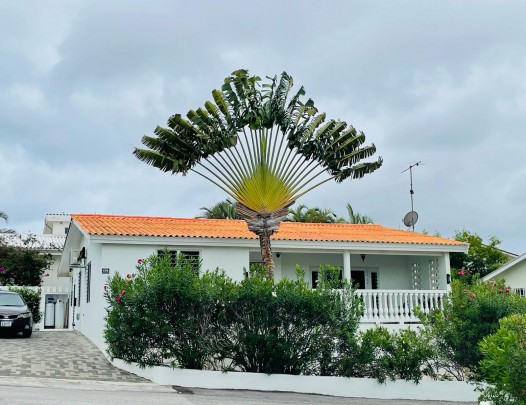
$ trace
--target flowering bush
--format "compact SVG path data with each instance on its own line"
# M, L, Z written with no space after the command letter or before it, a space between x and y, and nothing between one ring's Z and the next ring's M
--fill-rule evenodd
M509 316L500 320L500 328L496 333L485 337L479 345L483 356L480 366L480 371L486 385L478 386L482 392L481 400L491 401L496 405L512 404L521 405L526 405L526 314Z
M526 300L515 294L510 293L503 280L487 282L483 282L475 275L471 280L471 286L460 279L455 280L452 284L452 292L446 297L444 305L445 309L444 313L434 312L427 315L420 314L427 338L432 342L435 349L435 358L433 363L436 371L445 370L449 376L457 379L476 378L482 354L479 348L478 344L484 337L496 332L499 326L499 320L508 315L526 312Z
M30 236L26 239L22 240L23 247L8 245L0 236L0 285L40 286L45 270L48 268L51 261L51 255L47 254L42 254L36 249L32 248L35 238Z

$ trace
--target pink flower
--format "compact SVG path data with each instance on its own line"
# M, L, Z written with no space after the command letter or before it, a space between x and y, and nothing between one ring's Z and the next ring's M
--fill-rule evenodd
M464 271L460 270L458 273L459 276L463 276L464 275Z
M3 267L0 267L0 272L2 272L2 274L5 270L5 267L1 266Z
M494 281L492 285L495 286L498 284L495 282Z
M476 295L475 294L471 294L471 298L474 299L476 298Z
M104 287L104 291L107 291L108 286L106 285L104 285L103 289Z
M503 293L503 289L499 289L499 293Z
M122 296L123 295L127 292L123 289L121 291Z
M506 289L506 293L509 293L510 291L510 289Z
M131 274L127 274L126 278L127 277L129 279L133 278L132 277L132 275Z
M143 260L144 259L138 259L138 264L141 264Z
M116 298L116 302L119 303L121 302L122 298L119 294Z

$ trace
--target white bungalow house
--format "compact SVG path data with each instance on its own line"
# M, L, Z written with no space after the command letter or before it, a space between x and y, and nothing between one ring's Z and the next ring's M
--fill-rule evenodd
M352 279L357 285L365 303L365 308L362 323L404 323L417 321L411 309L417 305L426 310L441 306L441 299L448 289L450 274L449 252L467 252L468 245L458 241L370 224L366 225L303 223L284 222L272 239L276 278L296 278L295 269L298 264L305 269L307 281L315 286L320 265L328 264L340 267L346 279ZM128 216L73 214L59 269L59 276L73 275L73 287L69 323L100 347L104 347L103 334L106 303L102 292L109 276L118 273L125 275L134 272L138 260L167 249L171 251L197 257L201 260L203 270L221 268L233 279L241 280L250 264L261 261L259 242L256 236L248 230L245 221Z
M498 269L487 275L482 280L487 281L499 278L504 278L506 282L514 291L522 296L526 296L526 253L510 261Z

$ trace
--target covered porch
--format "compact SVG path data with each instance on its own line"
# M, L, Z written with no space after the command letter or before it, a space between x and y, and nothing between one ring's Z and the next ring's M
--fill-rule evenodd
M341 277L352 282L357 288L357 294L362 298L364 305L364 312L361 323L378 324L394 323L398 324L419 322L414 310L416 306L425 313L438 309L443 309L443 297L447 293L450 276L449 253L439 252L386 252L376 251L304 252L274 249L275 271L276 280L283 278L296 279L296 264L305 270L305 281L315 289L321 265L330 265L341 269ZM261 261L260 253L253 250L250 254L250 263L256 263Z

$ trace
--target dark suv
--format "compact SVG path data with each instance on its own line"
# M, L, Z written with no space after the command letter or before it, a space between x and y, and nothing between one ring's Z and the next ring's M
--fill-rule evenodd
M33 317L26 303L20 295L14 292L8 291L0 291L0 332L7 331L18 333L22 331L23 337L27 338L31 337L33 325Z

